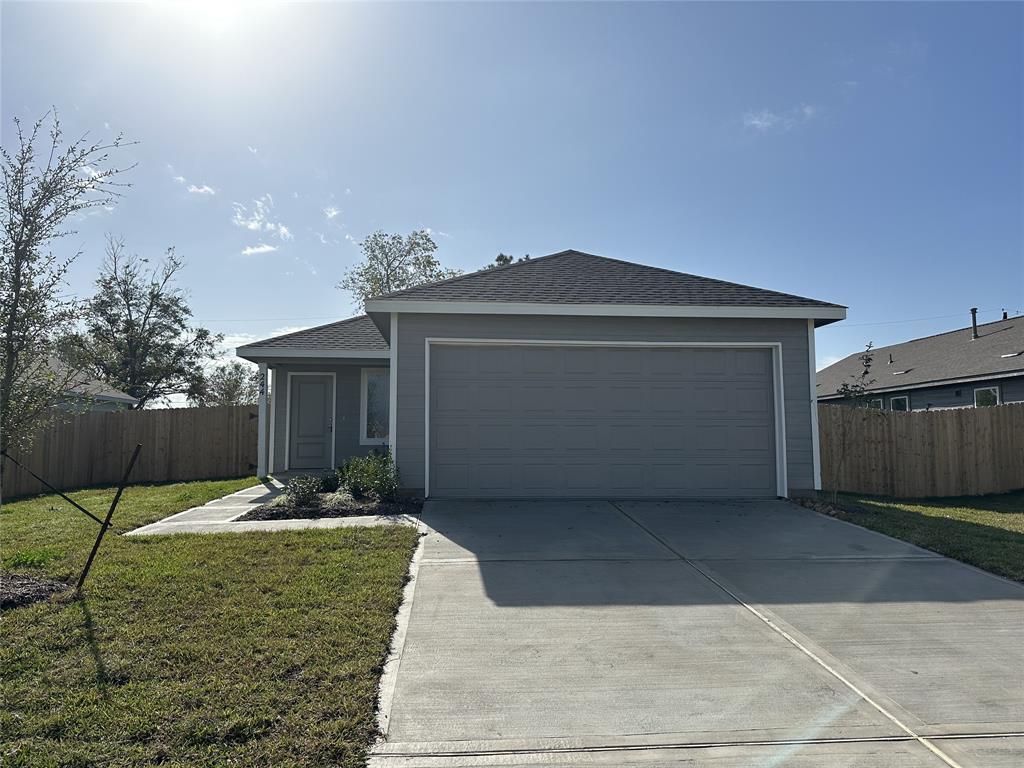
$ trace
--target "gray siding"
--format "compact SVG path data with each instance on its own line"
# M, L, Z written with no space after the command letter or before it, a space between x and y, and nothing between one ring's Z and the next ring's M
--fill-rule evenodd
M876 395L867 395L868 399L883 398L885 410L890 410L890 402L892 398L905 396L909 397L909 406L911 410L925 410L929 408L947 408L972 407L974 403L974 388L998 386L1000 390L1001 403L1024 402L1024 376L1020 377L986 380L888 392ZM841 398L822 402L842 403Z
M787 469L790 491L813 489L813 470L807 332L807 321L683 318L632 318L543 316L447 315L401 314L398 319L398 388L397 457L404 488L420 490L424 487L425 430L424 423L424 378L425 338L432 337L631 341L726 342L761 341L781 342L782 348L786 419Z
M306 364L282 364L272 367L276 374L277 389L271 394L274 408L273 464L270 468L271 472L284 470L286 453L287 389L287 372L332 372L337 374L336 419L334 427L336 463L340 464L349 456L364 455L376 446L360 446L359 435L361 368L388 367L388 360L371 360L332 365L321 362Z

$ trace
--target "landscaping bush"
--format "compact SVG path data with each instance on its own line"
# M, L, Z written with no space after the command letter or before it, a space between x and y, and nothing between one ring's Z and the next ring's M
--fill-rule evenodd
M292 506L299 507L315 506L318 500L318 495L321 485L321 478L309 475L298 475L288 481L285 492L289 502Z
M381 501L391 501L395 496L399 486L399 474L389 451L382 452L373 451L365 457L351 457L339 471L342 476L342 483L352 496L357 498L369 494Z
M338 490L340 483L340 478L338 472L331 471L323 474L320 478L320 482L319 493L333 493Z

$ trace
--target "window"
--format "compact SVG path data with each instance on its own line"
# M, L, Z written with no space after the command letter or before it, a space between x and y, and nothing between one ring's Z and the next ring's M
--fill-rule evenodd
M362 368L360 444L365 445L382 445L388 443L390 391L389 369L385 368Z
M974 389L974 401L975 407L984 407L998 405L1000 401L998 387L990 387L978 388Z
M896 397L891 397L889 402L891 411L902 411L904 412L909 410L909 400L908 396L894 396Z
M883 399L881 398L875 398L867 401L867 407L873 409L884 410Z

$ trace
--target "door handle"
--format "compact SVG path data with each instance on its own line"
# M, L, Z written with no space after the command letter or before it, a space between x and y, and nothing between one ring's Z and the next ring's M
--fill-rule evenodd
M331 433L333 432L333 420L332 418L328 418L327 423L328 432Z

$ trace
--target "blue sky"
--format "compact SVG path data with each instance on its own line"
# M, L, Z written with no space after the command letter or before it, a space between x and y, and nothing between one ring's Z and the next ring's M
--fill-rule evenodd
M86 295L102 258L104 232L120 233L133 251L154 257L172 244L189 262L183 277L198 320L236 343L351 315L352 300L333 285L360 256L355 243L372 230L431 229L444 264L474 270L499 253L538 255L571 248L848 304L850 319L818 331L819 365L858 350L966 325L971 305L987 320L1024 310L1024 5L1018 3L570 4L75 4L2 3L2 140L10 147L12 117L30 120L56 104L68 132L107 136L120 131L140 143L124 153L133 186L116 208L81 219L59 250L85 249L72 274L72 290Z

